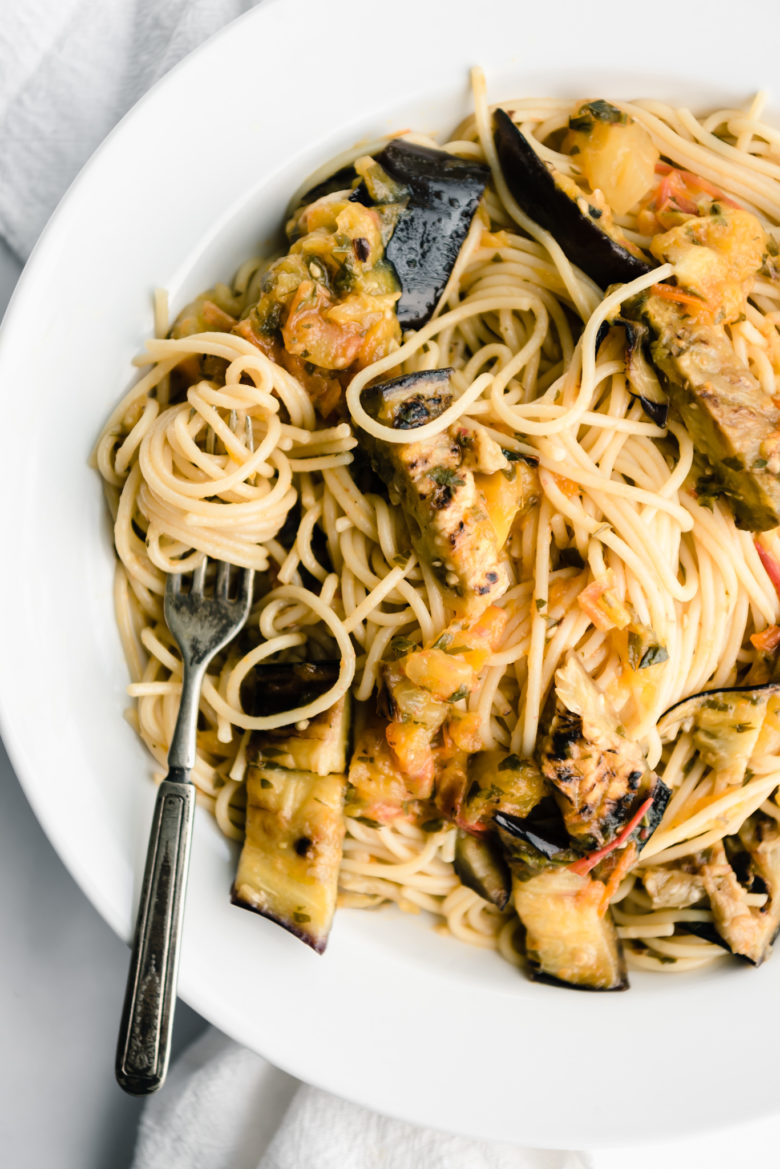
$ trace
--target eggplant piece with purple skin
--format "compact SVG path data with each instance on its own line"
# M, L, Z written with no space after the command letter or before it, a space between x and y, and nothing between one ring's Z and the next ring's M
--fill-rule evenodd
M489 833L479 838L459 828L457 835L453 864L456 873L463 884L474 891L485 900L503 911L509 900L512 883L510 871L498 841Z
M267 763L254 763L248 768L246 833L231 894L232 904L255 912L277 923L320 953L325 949L336 905L338 881L345 827L343 811L347 778L343 775L318 776L308 771L290 770Z
M728 837L710 848L701 873L712 911L714 928L730 951L756 965L760 965L769 955L780 928L780 827L775 820L757 812L742 825L736 838ZM768 901L758 908L747 903L747 893L766 892Z
M626 376L629 383L629 391L640 403L647 416L660 428L666 428L669 409L669 399L649 361L650 340L649 329L640 323L618 316L609 321L602 322L597 334L595 348L597 353L612 326L624 328L626 337L625 354Z
M516 911L525 929L525 950L532 977L538 981L580 989L605 991L626 989L628 985L623 949L608 907L603 906L604 886L587 875L578 874L566 867L549 868L526 880L514 879L513 900Z
M395 270L403 292L395 310L403 329L418 329L429 319L437 305L467 234L489 177L489 168L440 151L394 139L376 156L376 160L393 181L404 186L408 192L408 202L387 245L385 255Z
M575 201L561 186L561 177L547 167L506 112L499 108L494 115L494 139L503 174L511 193L523 211L533 220L553 235L569 259L603 288L616 283L626 283L648 273L652 266L607 234L598 224L602 212L589 204L585 195Z
M587 874L575 873L570 867L580 856L571 846L560 811L553 797L544 797L527 817L521 818L498 812L494 818L513 876L512 902L525 931L525 952L532 979L556 985L591 990L618 990L628 987L624 953L608 906L604 904L604 886Z
M298 203L299 208L325 195L343 190L350 201L369 206L384 204L389 200L400 203L402 208L385 250L385 259L393 266L402 294L396 306L396 314L402 329L418 329L429 320L439 301L470 227L490 174L488 167L442 151L396 139L372 157L390 181L388 190L382 189L374 199L364 179L360 181L354 167L344 167L309 190Z
M408 375L368 388L364 400L366 410L382 424L410 432L405 443L384 443L363 430L358 432L359 441L369 455L374 469L386 484L392 505L400 505L409 519L411 539L420 555L431 564L433 571L464 616L477 616L507 589L509 578L498 544L495 528L490 518L472 468L472 436L461 421L429 438L415 439L415 430L443 413L454 396L447 385L451 370L438 370ZM498 460L498 466L509 464L498 443L482 432L482 446Z
M626 736L614 711L575 653L571 653L556 674L556 706L547 732L542 738L539 750L539 761L542 772L552 788L572 842L585 854L603 848L615 840L647 801L651 801L638 827L637 840L645 844L660 820L669 797L669 790L650 768L640 745Z

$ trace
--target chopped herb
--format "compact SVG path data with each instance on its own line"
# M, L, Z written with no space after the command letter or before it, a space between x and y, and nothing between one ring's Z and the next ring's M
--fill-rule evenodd
M515 770L522 767L522 759L516 754L510 754L504 758L496 769L500 772L504 770Z
M426 832L433 833L440 831L445 825L445 821L440 818L435 818L422 823L421 826L422 830Z
M767 464L767 459L759 458L753 461L752 468L755 469L762 469L766 468Z
M445 650L446 654L454 655L462 653L470 652L471 647L467 645L456 645L454 646L448 646Z
M734 729L738 734L746 733L754 729L755 729L754 724L747 722L748 723L742 722L735 724Z
M270 780L265 777L260 777L260 785L262 789L268 789L274 787Z
M433 648L436 649L446 650L451 644L453 637L452 633L444 632L440 636L433 644Z
M301 912L293 912L293 920L297 923L303 923L310 922L312 918L308 914Z
M744 469L744 465L741 459L736 456L727 456L721 460L724 466L735 471L740 471Z
M535 598L535 605L537 610L540 611L545 608L547 603L545 599L541 598Z
M642 634L631 631L628 636L628 654L630 667L634 670L645 669L668 660L668 653L665 647L657 643L648 644Z
M466 481L456 474L452 469L443 467L435 467L428 472L428 476L438 485L452 487L462 486Z
M729 710L729 705L721 700L713 698L702 701L702 705L704 709L708 709L720 712L725 712Z
M468 686L462 685L450 695L447 701L453 703L460 701L468 696L469 691Z
M380 828L381 824L375 820L365 816L355 816L354 819L360 823L371 828Z
M569 119L569 127L574 130L580 130L587 132L592 128L594 120L610 124L625 124L628 119L625 113L603 99L599 99L582 106L576 116Z
M404 656L409 653L413 652L419 648L417 644L406 637L399 635L391 639L388 648L394 660Z
M777 241L770 235L767 240L767 252L772 256L777 256L780 252Z
M588 212L591 218L596 219L600 219L603 213L601 209L597 208L590 204L588 206Z

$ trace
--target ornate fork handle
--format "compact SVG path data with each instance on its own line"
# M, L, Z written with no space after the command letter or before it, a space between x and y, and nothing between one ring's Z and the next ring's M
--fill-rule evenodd
M182 930L196 796L189 772L194 764L198 702L205 661L190 669L185 662L181 702L170 752L168 776L158 788L147 853L117 1047L116 1077L123 1090L139 1096L157 1090L165 1078L169 1057L176 993L180 937Z
M157 1091L165 1077L169 1056L177 978L180 936L182 927L195 807L195 787L189 780L170 777L161 783L157 793L120 1029L116 1063L116 1078L124 1091L139 1095Z

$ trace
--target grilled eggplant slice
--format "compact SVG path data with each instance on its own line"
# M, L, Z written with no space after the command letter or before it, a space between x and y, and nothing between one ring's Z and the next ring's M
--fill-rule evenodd
M686 908L697 904L704 900L705 894L704 886L698 866L692 864L685 867L678 865L649 867L641 872L641 879L650 898L653 909Z
M513 883L513 900L516 911L525 929L526 956L534 979L560 985L592 990L621 990L628 986L623 950L608 908L604 904L604 886L590 877L577 874L566 868L551 868L525 880L515 879Z
M605 288L614 283L626 283L650 271L651 266L614 226L611 235L604 230L605 219L602 209L593 206L574 183L545 164L504 110L497 109L494 116L494 139L503 174L511 193L526 214L553 235L569 259L590 276L600 287Z
M669 742L682 731L689 732L700 757L724 782L737 784L743 780L753 753L766 754L780 746L777 722L780 714L780 683L772 682L756 687L738 687L702 692L675 704L659 720L658 731L663 741Z
M460 805L456 818L460 827L472 833L484 833L493 827L494 813L499 812L520 819L526 817L545 795L547 785L534 761L494 749L479 752L468 759L465 796Z
M354 166L343 168L305 194L298 206L307 205L324 196L343 191L346 199L370 207L398 204L398 213L393 231L386 245L384 255L396 274L402 294L396 308L397 319L403 329L417 329L427 322L437 305L465 239L489 177L489 169L481 164L459 158L446 152L395 139L376 154L370 167L360 160L361 178Z
M260 663L251 670L242 684L241 699L244 710L254 717L264 717L295 709L316 700L335 684L339 675L339 661L324 661L313 663Z
M375 714L360 709L352 754L349 764L345 814L376 824L388 823L408 812L412 796L390 748L385 735L386 721Z
M263 732L256 732L252 740L252 745L262 759L288 769L307 771L323 776L333 773L343 773L346 769L350 719L349 695L345 695L326 711L306 721L306 726L296 726L292 732L285 728Z
M753 531L764 531L780 524L780 410L748 368L738 359L724 327L699 314L690 315L683 306L651 293L626 304L623 312L646 323L652 333L651 352L654 365L665 376L669 397L701 455L705 457L721 493L727 497L739 527Z
M522 878L547 870L552 864L561 866L570 864L579 859L580 854L573 849L556 800L551 796L545 796L527 816L520 817L501 811L495 812L494 821L511 868Z
M739 857L733 838L727 838L725 844L731 846L731 860L723 841L712 847L701 871L702 880L711 905L715 927L731 951L757 965L767 958L780 928L780 830L776 821L757 812L739 830L739 843L746 853L746 858ZM751 891L766 891L768 898L766 904L759 908L746 904L746 894ZM738 880L735 864L743 870L745 883Z
M386 257L395 269L402 291L396 310L399 322L404 329L418 329L428 320L438 303L466 236L489 177L488 167L440 151L394 139L377 156L377 161L394 182L402 185L408 193L408 200L386 249Z
M381 443L362 431L359 438L369 454L376 471L386 483L392 503L400 503L411 522L412 539L421 556L428 561L464 616L475 616L504 593L508 584L507 570L500 558L497 535L470 465L470 449L456 425L429 438L413 442L413 429L441 413L447 395L442 378L425 373L403 377L373 388L365 403L378 419L391 418L393 427L412 430L409 443ZM498 444L494 444L500 459L508 466Z
M553 787L568 832L574 843L586 852L603 847L615 839L647 799L653 799L636 838L639 845L646 843L660 819L669 797L669 790L649 768L640 746L624 735L614 712L575 654L569 654L565 666L556 673L557 706L548 732L541 743L540 764L543 774Z
M400 430L413 429L434 420L452 404L453 397L449 382L453 369L445 368L406 375L367 387L362 396L362 403L367 412L383 425Z
M662 387L658 377L647 356L649 349L649 330L646 325L618 316L608 323L625 329L626 344L625 353L626 374L631 394L637 398L648 417L659 427L666 428L669 406L669 396Z
M502 910L506 907L511 891L511 874L498 841L489 835L478 838L462 830L458 830L453 864L455 871L463 884L477 893L484 899Z
M246 835L231 896L233 904L249 909L280 924L319 953L325 950L335 908L344 829L343 809L346 781L343 775L316 776L310 772L285 769L265 763L250 766L248 773Z

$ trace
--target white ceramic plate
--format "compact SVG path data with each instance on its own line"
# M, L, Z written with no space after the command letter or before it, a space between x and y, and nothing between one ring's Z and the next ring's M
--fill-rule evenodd
M102 421L130 379L129 361L151 329L150 292L158 284L171 290L174 306L234 268L276 230L288 196L312 167L353 142L406 126L445 133L469 108L468 68L484 65L492 100L526 94L665 97L700 107L742 102L776 77L777 16L766 5L762 30L733 20L733 5L677 6L673 20L657 20L643 5L608 11L572 0L537 6L491 0L401 0L379 9L360 0L318 5L268 0L172 71L111 135L66 196L25 270L6 320L0 352L4 440L0 487L6 569L0 581L3 642L0 692L4 738L33 807L59 853L90 899L119 934L128 938L153 798L149 759L122 718L127 680L111 609L112 554L99 484L86 459ZM628 994L587 995L531 984L498 958L434 934L426 920L388 912L338 912L328 953L320 959L277 927L228 905L235 855L206 816L197 823L180 983L182 996L217 1026L302 1078L384 1112L449 1130L543 1146L607 1145L685 1134L778 1110L775 1052L780 1046L780 956L756 971L735 963L704 976L634 976Z

